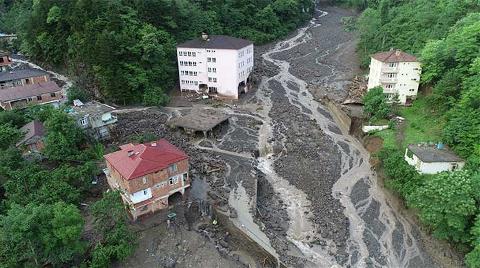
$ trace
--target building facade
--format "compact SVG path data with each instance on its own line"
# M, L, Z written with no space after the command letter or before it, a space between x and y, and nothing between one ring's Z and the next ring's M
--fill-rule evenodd
M60 101L64 98L62 91L54 81L46 82L21 86L12 87L0 90L0 107L6 110L11 110L17 108L19 109L24 108L30 105L45 104L51 104L58 107Z
M180 87L181 91L192 91L216 94L222 97L237 99L240 94L248 91L254 64L254 48L253 43L247 40L227 36L217 35L209 36L203 33L201 38L191 40L177 46L177 53Z
M48 73L42 70L30 68L28 69L23 69L0 72L0 89L18 86L22 86L51 81Z
M164 139L159 140L159 141L136 145L132 144L127 144L120 147L120 151L105 155L106 167L105 172L109 186L120 191L123 200L129 207L129 211L134 221L140 216L160 210L168 207L169 203L169 197L175 194L179 193L183 195L185 191L190 185L188 156L182 151L174 146Z
M117 117L111 113L116 109L114 107L94 101L89 102L85 104L76 99L72 108L69 112L75 119L79 127L85 130L86 133L93 138L99 140L104 140L110 138L110 128L113 124L117 122Z
M428 145L421 144L417 145L409 145L406 149L404 157L405 160L409 165L414 166L417 171L421 174L436 174L445 171L451 171L460 170L465 166L465 161L457 156L451 151L447 149L443 148L439 148L433 145Z
M378 86L382 86L387 97L392 101L397 94L398 96L399 104L408 105L416 98L420 81L421 69L420 63L415 56L411 55L399 50L393 50L386 52L382 52L372 55L371 59L369 76L368 81L368 89L370 89Z
M10 55L8 52L0 51L0 72L5 72L9 69L8 68L12 63L12 58L11 60Z

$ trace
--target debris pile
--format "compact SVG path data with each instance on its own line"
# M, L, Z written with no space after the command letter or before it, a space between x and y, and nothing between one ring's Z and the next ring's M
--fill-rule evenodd
M367 83L363 77L355 76L350 84L348 85L347 90L347 96L343 102L343 104L363 104L363 97L364 95L367 91Z

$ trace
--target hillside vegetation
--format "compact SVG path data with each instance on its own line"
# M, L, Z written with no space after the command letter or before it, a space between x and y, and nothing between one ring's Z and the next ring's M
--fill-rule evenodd
M310 17L314 9L312 0L134 0L47 0L37 1L27 0L13 1L5 0L0 2L0 30L17 33L20 38L20 50L38 62L68 69L70 75L77 76L82 87L96 90L103 99L121 104L138 103L151 96L155 96L155 103L164 104L167 99L165 93L173 87L176 81L176 58L175 47L177 43L199 36L203 30L211 34L225 34L249 39L259 44L274 40L290 31Z
M407 119L406 126L401 130L404 140L393 145L392 130L377 135L388 138L385 148L379 155L382 160L385 172L389 179L387 184L402 195L410 206L417 208L422 221L429 226L436 237L451 241L460 248L466 250L466 264L470 267L480 267L480 99L480 1L472 0L416 0L408 1L386 0L344 0L339 2L353 6L363 11L356 24L360 37L358 50L364 66L369 63L369 56L376 52L397 48L418 56L422 64L421 96L412 107L401 109L399 113ZM467 160L467 165L464 171L445 173L432 176L421 176L403 160L403 151L408 142L420 142L441 141L447 144L459 155Z

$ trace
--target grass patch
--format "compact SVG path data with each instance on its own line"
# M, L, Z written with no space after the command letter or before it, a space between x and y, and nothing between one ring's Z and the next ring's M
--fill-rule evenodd
M424 97L420 97L415 101L411 107L400 108L400 115L406 119L404 131L403 135L405 135L401 146L405 147L409 144L413 144L421 142L426 142L431 141L436 142L441 141L442 130L445 123L444 118L441 116L434 114L427 104Z
M369 125L378 126L387 125L389 124L389 120L387 119L378 119L376 120L371 120L369 123Z
M372 135L379 137L383 139L383 148L390 149L394 149L398 147L396 147L395 136L395 130L391 129L385 129L385 130L374 132Z

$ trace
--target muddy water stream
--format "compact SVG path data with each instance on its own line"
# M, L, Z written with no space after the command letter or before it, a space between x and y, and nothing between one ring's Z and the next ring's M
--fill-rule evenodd
M268 180L287 206L287 210L291 221L288 233L288 240L297 246L308 260L307 266L316 267L327 267L349 265L356 267L379 266L398 267L416 267L428 263L409 222L392 210L376 180L376 176L371 170L368 153L357 140L347 134L340 133L332 130L337 128L335 122L331 118L325 115L326 108L314 100L307 88L307 83L291 74L289 61L277 59L276 54L290 50L312 39L309 30L321 26L321 17L328 16L327 12L319 11L306 27L299 29L296 35L279 43L262 55L264 60L278 67L279 71L277 75L263 79L257 93L257 98L261 100L264 106L261 115L264 119L263 124L259 132L259 149L261 153L258 168L265 173ZM344 208L343 212L349 221L349 236L347 240L347 251L349 258L346 264L338 264L333 255L334 250L333 241L325 241L326 246L320 247L311 243L317 228L313 222L306 216L311 205L308 196L277 174L273 168L275 159L272 153L272 145L269 141L273 136L273 125L270 110L274 104L271 100L271 94L274 89L270 87L270 81L278 81L285 90L290 104L299 108L306 116L315 121L318 126L333 142L341 154L341 175L332 189L332 195L341 202ZM331 73L324 78L327 82L336 72L334 66L329 66ZM325 51L318 58L327 56L332 51ZM294 91L288 86L294 84L299 90ZM312 180L319 179L312 176ZM317 58L317 64L321 64Z

